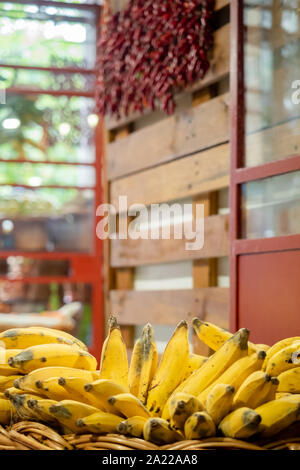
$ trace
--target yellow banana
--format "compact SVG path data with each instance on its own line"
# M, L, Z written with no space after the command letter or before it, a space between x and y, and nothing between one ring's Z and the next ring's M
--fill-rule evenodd
M60 377L58 380L58 384L65 389L71 399L81 402L86 403L97 408L101 410L103 409L99 400L93 396L93 395L86 391L84 387L88 384L87 380L80 377Z
M207 412L211 417L217 426L221 421L230 411L232 406L234 394L234 387L227 384L217 383L211 390L208 394L206 399L205 406Z
M182 391L197 396L203 404L207 398L205 397L204 401L199 395L218 379L228 368L240 358L247 357L248 351L247 343L249 334L249 331L245 329L241 329L222 345L220 349L210 356L206 362L178 387L177 391ZM231 384L230 382L221 380L221 383L226 383Z
M46 423L58 425L58 421L55 418L50 412L50 407L58 403L57 401L49 399L39 398L33 397L26 400L27 404L27 406L36 417L38 419Z
M169 411L170 423L172 428L179 429L183 430L185 421L191 415L196 412L204 410L203 406L199 400L195 397L185 393L179 392L173 395L169 403Z
M279 399L283 397L285 397L291 395L291 393L285 392L276 392L275 397L275 399Z
M14 387L10 387L6 389L3 395L4 395L5 398L10 399L10 396L15 395L19 395L24 394L24 391L16 388Z
M284 348L280 350L271 357L268 361L266 368L267 373L273 376L277 376L283 372L290 369L297 367L299 364L299 360L298 355L300 358L300 341L295 341L295 342Z
M99 409L104 410L110 413L119 414L113 406L109 404L108 399L112 396L124 393L127 393L127 389L123 386L111 380L105 379L98 379L92 383L86 384L84 387L85 391L89 393L89 395L93 397L99 404Z
M111 413L107 413L102 411L98 411L98 412L82 418L78 419L76 423L77 428L77 432L80 431L84 432L88 431L94 433L113 433L117 432L118 427L124 418L122 418Z
M8 359L8 363L10 366L20 368L23 372L28 373L36 369L53 366L72 367L91 371L96 370L97 362L93 356L87 352L66 344L41 344L43 345L38 345L25 349L20 353Z
M156 372L148 390L147 407L153 416L160 416L167 400L171 394L182 380L184 376L189 354L188 330L187 323L183 320L176 328L166 347Z
M9 425L12 420L16 412L14 407L9 400L1 398L0 401L0 424L3 425Z
M210 437L215 436L216 432L216 428L213 420L207 412L201 411L202 412L197 412L191 415L186 421L184 427L184 434L187 440L194 439L201 439Z
M144 425L143 434L145 440L150 441L156 444L160 445L172 443L183 439L182 433L176 430L172 429L169 423L165 420L161 418L149 418Z
M239 439L246 439L257 433L259 428L259 424L261 421L261 417L258 410L253 410L244 406L233 411L229 414L220 422L219 426L219 430L227 437Z
M300 367L298 367L283 372L279 375L278 376L279 386L278 384L277 392L279 392L300 393Z
M274 355L282 349L283 349L297 341L300 341L300 336L296 336L294 337L289 337L277 342L268 349L267 354L265 361L263 365L263 369L265 369L267 365L267 364Z
M278 388L279 382L279 380L275 377L271 377L270 382L270 388L265 401L266 402L274 400L276 397L276 393Z
M48 378L44 380L38 381L37 380L36 385L42 395L49 399L58 401L70 398L70 394L58 383L59 377L55 377Z
M259 430L262 436L271 436L284 429L300 418L300 394L295 394L293 395L285 396L281 398L273 400L262 405L255 410L261 417L261 422L259 428Z
M24 420L38 420L39 416L28 406L28 401L31 399L37 400L41 398L31 394L21 394L23 395L11 393L9 397L10 401L14 407L19 418L23 419Z
M141 416L133 416L121 422L118 426L117 431L121 434L127 435L133 437L139 438L143 437L143 432L144 426L147 420L148 419Z
M121 393L123 394L114 395L108 399L109 404L126 417L129 418L133 416L141 416L147 418L151 415L150 414L146 407L142 403L138 398L133 395L129 393Z
M129 389L130 393L136 396L138 396L139 387L141 371L142 363L142 340L140 337L136 342L133 349L131 358L130 363L128 375Z
M92 383L96 378L95 372L75 368L67 367L59 367L51 366L53 367L48 367L37 369L22 377L15 381L15 387L27 392L31 392L39 394L40 391L36 384L39 381L45 380L52 377L78 377L83 378Z
M8 388L13 386L15 380L20 378L20 376L18 375L13 375L11 376L1 376L0 379L0 392L3 392Z
M50 406L49 409L50 414L55 417L58 422L67 427L74 432L78 431L78 428L76 424L77 420L99 412L97 408L91 406L74 400L63 400Z
M157 369L157 365L158 357L156 345L154 338L153 329L151 325L147 324L144 328L142 334L142 358L140 376L138 392L138 397L144 405L146 404L148 395L149 386L154 376Z
M0 344L3 342L6 348L26 349L35 345L48 344L54 343L72 345L76 346L86 351L87 349L86 345L76 338L65 332L49 328L39 327L30 327L26 328L22 328L10 329L0 333Z
M184 378L182 379L184 380L188 378L194 371L198 369L206 362L208 358L205 356L200 355L191 353L189 356L187 365Z
M0 364L0 376L8 376L22 374L24 373L21 370L14 367L12 367L7 364Z
M268 374L263 371L259 370L252 373L246 379L238 389L234 397L233 404L233 409L241 407L256 408L262 404L267 400L268 393L271 387L270 386L271 378Z
M231 338L233 334L226 330L210 322L202 321L198 318L194 318L192 324L195 331L199 339L205 343L209 347L213 350L216 351L229 339ZM248 341L248 350L250 354L257 350L257 345L256 345Z
M100 372L100 379L105 379L112 380L125 387L127 392L129 390L128 377L128 361L126 347L122 337L121 332L115 317L111 316L110 319L110 327L108 336L103 345L101 357Z
M203 403L205 403L208 394L213 387L218 383L222 383L232 385L236 391L240 387L243 381L253 372L260 369L266 354L265 351L259 351L247 356L241 358L237 360L232 364L213 382L204 390L198 395L199 400Z

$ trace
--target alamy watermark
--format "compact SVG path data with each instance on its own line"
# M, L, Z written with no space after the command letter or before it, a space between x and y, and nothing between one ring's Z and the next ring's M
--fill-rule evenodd
M294 80L291 85L292 89L296 89L295 90L292 94L292 95L291 99L293 104L297 105L300 104L300 80Z
M119 196L118 208L111 204L102 204L96 208L96 216L101 218L96 227L96 234L99 239L131 239L135 240L140 239L149 240L168 239L186 239L185 250L201 250L204 245L204 204L181 204L177 203L169 204L165 203L161 204L153 204L149 206L142 204L131 204L128 208L128 203L127 196Z

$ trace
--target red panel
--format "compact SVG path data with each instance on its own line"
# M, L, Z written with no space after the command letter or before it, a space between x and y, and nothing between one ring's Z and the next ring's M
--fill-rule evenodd
M285 337L300 335L300 290L299 286L300 272L300 250L279 252L245 255L239 256L238 261L239 282L238 291L238 327L247 327L251 332L251 340L258 343L271 344Z

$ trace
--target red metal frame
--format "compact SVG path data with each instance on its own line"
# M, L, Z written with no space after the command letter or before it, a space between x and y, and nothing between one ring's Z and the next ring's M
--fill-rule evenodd
M29 282L41 284L52 282L87 283L92 286L92 297L93 327L92 342L89 346L90 350L99 360L103 338L103 316L102 283L101 271L102 267L102 241L96 237L96 207L102 202L101 183L101 172L103 149L103 124L100 120L95 130L95 161L87 163L72 162L41 161L0 159L0 162L13 163L49 164L89 166L95 167L95 186L87 187L48 185L42 185L35 187L14 183L0 186L14 186L28 188L34 190L42 188L74 189L83 190L87 189L93 190L95 195L94 220L94 241L91 253L57 252L36 252L0 251L0 258L6 258L10 256L20 256L37 259L67 259L70 263L70 276L47 276L27 277L15 279L0 276L0 281L13 282ZM83 92L67 90L49 90L33 89L22 87L13 87L6 89L7 93L22 94L42 94L73 96L94 97L94 92ZM43 0L36 0L34 5L43 6L50 6L90 10L95 13L95 24L100 25L101 7L95 4L76 4ZM8 64L0 64L1 67L48 71L55 73L73 73L94 74L94 70L77 68L31 67ZM18 3L27 4L32 4L32 0L18 0Z
M232 0L230 4L231 12L231 44L230 89L231 101L230 105L231 145L231 163L230 172L231 176L230 187L230 300L230 329L234 331L239 327L238 295L239 287L238 257L242 255L257 254L272 252L300 250L300 234L260 239L238 239L241 232L241 184L255 180L300 170L300 155L296 155L280 160L253 167L244 167L244 142L245 138L244 127L245 114L244 93L244 32L243 15L244 1L238 0Z

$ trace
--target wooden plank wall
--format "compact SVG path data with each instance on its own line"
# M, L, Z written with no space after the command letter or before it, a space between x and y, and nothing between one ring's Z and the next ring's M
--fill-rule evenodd
M106 153L103 167L104 187L104 201L117 205L119 196L127 194L128 204L139 203L147 205L192 197L196 208L197 203L204 204L205 218L205 238L204 249L197 251L185 250L185 240L134 240L128 239L105 241L104 252L104 287L106 315L113 313L117 314L129 349L133 347L134 327L149 321L155 324L174 325L179 320L185 318L189 320L194 316L217 322L221 327L228 327L228 288L217 287L217 258L229 254L228 233L228 216L218 214L218 191L229 186L229 131L228 116L229 50L229 1L217 0L214 21L214 46L211 56L211 67L204 79L181 93L177 100L184 98L191 105L182 107L170 118L155 113L150 125L139 126L141 116L136 114L118 121L106 118ZM179 260L193 260L193 289L149 291L134 291L134 270L136 266L167 262L175 262ZM208 351L199 342L195 342L194 349L201 353ZM114 10L120 7L120 3L113 5Z

